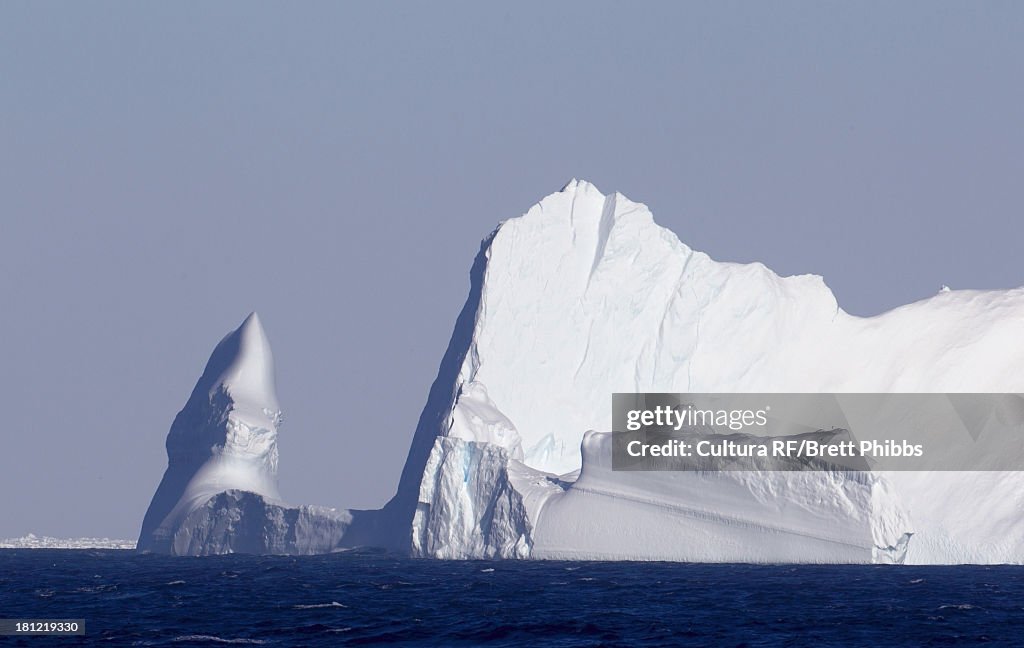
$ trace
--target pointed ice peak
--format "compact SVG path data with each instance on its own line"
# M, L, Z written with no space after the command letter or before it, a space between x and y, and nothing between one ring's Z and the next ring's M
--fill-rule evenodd
M573 178L558 191L543 198L535 207L541 207L542 211L560 213L570 217L575 214L585 215L595 212L608 212L605 216L614 216L627 213L646 213L649 220L653 220L650 216L650 210L642 203L634 202L620 192L614 191L606 195L594 184L586 180Z
M570 241L575 248L599 245L603 249L613 228L624 219L638 225L629 236L675 236L655 223L649 209L644 204L633 202L619 192L604 194L593 184L585 180L573 178L558 191L546 196L520 217L505 220L499 229L507 235L518 229L519 236L557 241ZM553 230L566 229L561 234Z
M223 387L237 405L244 404L249 406L276 412L278 408L274 377L274 364L270 345L257 312L252 312L237 329L225 336L213 351L202 377L197 385L197 390L211 395Z
M258 312L252 311L241 324L238 330L240 331L256 333L265 337L265 333L263 329L262 324Z
M593 192L599 194L602 192L593 184L585 180L578 179L574 177L560 189L560 193L567 192L573 192L588 193Z

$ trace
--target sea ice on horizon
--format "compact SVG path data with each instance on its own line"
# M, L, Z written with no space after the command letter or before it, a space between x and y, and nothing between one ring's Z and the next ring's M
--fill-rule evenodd
M136 542L131 540L89 537L75 538L60 538L48 536L36 536L33 532L18 538L8 538L0 539L0 548L31 549L136 549Z

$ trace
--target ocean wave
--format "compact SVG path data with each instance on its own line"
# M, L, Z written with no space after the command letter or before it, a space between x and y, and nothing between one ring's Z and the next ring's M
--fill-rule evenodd
M347 608L348 606L343 604L336 601L333 601L329 603L313 604L302 604L294 605L292 609L303 609L336 608Z

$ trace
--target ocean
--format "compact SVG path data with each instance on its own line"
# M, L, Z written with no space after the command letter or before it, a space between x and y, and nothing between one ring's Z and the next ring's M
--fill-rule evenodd
M731 646L813 645L818 646L1021 644L1024 640L1024 568L1009 566L956 566L952 567L695 564L615 562L473 561L415 560L374 551L356 551L313 557L224 556L181 559L121 550L13 550L0 550L0 618L84 618L85 637L0 637L0 645L218 646L223 645L307 646L384 645L464 646L631 646L700 645Z

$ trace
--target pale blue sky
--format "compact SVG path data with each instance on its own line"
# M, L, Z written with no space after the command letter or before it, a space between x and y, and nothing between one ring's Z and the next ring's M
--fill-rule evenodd
M959 289L1024 285L1022 194L1024 171L1024 3L754 3L398 3L57 3L8 1L0 4L0 406L4 415L0 471L0 536L37 533L134 537L165 465L164 438L218 339L257 308L275 351L285 424L281 436L281 491L291 502L373 507L392 495L418 416L468 287L468 271L480 241L498 221L521 213L575 175L647 204L683 241L724 261L762 261L782 274L821 273L849 312L871 314L933 294L943 282Z

